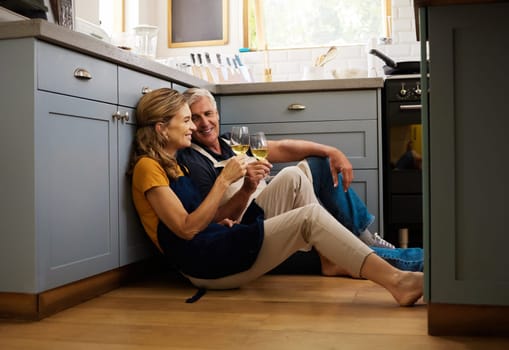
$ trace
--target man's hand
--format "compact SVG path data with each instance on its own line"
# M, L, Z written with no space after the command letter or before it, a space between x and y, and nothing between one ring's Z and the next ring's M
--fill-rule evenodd
M224 219L218 222L218 224L228 227L232 227L233 225L237 223L237 221L227 218Z
M354 178L352 165L344 153L337 149L333 148L331 152L330 151L328 155L330 163L330 168L333 179L334 187L338 187L338 173L342 173L343 179L343 189L346 193Z

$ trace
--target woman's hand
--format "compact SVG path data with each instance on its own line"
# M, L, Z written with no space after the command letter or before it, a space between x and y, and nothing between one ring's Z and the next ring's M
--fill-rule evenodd
M230 158L221 172L218 178L221 178L229 184L231 184L245 175L247 170L247 156L241 155Z

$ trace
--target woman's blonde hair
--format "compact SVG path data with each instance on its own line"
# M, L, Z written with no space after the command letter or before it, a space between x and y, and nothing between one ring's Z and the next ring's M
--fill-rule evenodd
M155 127L158 122L169 123L173 117L177 114L186 103L186 101L182 94L175 90L168 88L161 88L152 91L142 96L138 103L136 110L137 131L135 137L128 175L132 176L133 169L137 161L144 156L149 157L157 161L162 167L170 179L176 179L179 174L178 165L176 159L165 151L168 142L167 138L157 132Z

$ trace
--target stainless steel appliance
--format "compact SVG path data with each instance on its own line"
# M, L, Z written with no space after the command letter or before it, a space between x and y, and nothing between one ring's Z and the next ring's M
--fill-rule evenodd
M403 247L422 247L422 178L421 165L422 143L421 112L421 90L419 73L409 75L394 75L386 77L382 97L382 108L383 180L384 224L384 238L395 245Z

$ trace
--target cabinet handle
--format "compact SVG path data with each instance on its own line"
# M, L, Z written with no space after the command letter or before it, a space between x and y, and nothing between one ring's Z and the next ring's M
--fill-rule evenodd
M293 103L288 106L288 110L292 110L296 111L305 110L306 108L306 106L302 104L297 103Z
M88 80L92 79L92 76L86 69L82 68L77 68L74 72L74 77L76 77L78 79Z
M112 119L115 120L119 120L123 119L123 117L120 111L116 111L112 116Z
M142 95L149 93L153 90L148 87L142 87L141 94L142 92Z
M127 112L127 111L123 113L119 111L117 111L112 115L112 119L115 120L125 121L129 121L130 117L129 116L129 112Z
M422 109L422 105L421 104L417 104L415 105L400 105L400 110L418 110Z

